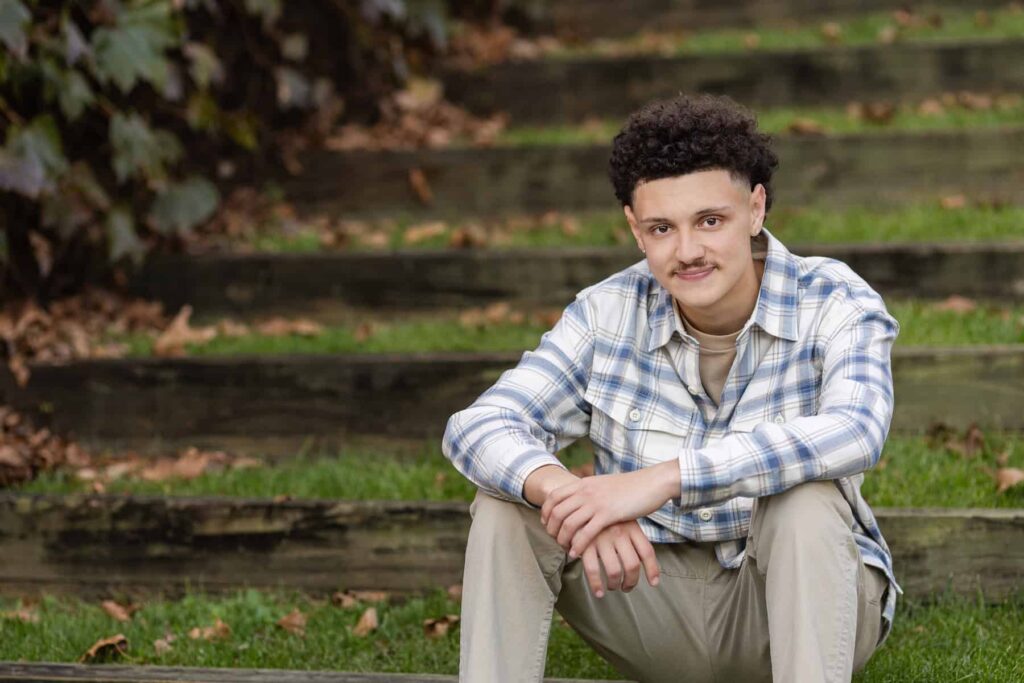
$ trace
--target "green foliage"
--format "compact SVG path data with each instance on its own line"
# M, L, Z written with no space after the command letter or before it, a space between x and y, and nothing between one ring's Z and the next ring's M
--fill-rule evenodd
M315 0L285 5L281 0L60 0L51 2L0 0L0 196L3 200L0 292L12 287L43 300L68 291L52 291L63 283L80 283L93 254L138 260L147 250L178 240L215 213L220 200L212 169L245 169L272 158L281 131L308 132L307 118L327 127L334 122L307 116L323 109L365 118L371 115L379 97L398 85L406 70L404 50L430 50L446 38L447 8L440 0Z

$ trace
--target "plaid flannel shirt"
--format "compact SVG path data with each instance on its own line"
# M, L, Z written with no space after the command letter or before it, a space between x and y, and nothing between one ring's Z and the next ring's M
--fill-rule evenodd
M852 509L854 534L864 562L883 569L891 582L883 608L883 639L889 635L899 588L892 570L891 555L872 512L860 492L864 472L878 462L894 410L890 350L900 328L878 295L845 264L829 258L795 256L765 229L756 240L768 252L756 307L737 339L737 354L717 408L704 390L699 375L699 344L683 328L670 294L655 279L644 260L580 292L551 331L470 406L449 418L442 450L460 472L488 494L526 504L522 489L528 475L543 465L562 465L554 454L585 434L593 441L596 474L627 472L672 459L679 462L681 495L638 522L651 542L714 541L721 566L736 569L743 559L753 501L807 481L833 479Z

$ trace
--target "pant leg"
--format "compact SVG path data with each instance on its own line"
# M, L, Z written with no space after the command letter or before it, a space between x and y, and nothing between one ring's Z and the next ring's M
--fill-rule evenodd
M566 560L566 553L545 531L539 520L539 512L520 504L500 500L479 491L470 507L472 521L466 551L460 625L460 683L541 682L543 677L551 620L556 596L560 588L561 572Z
M853 671L863 666L875 649L881 627L881 597L887 584L881 571L863 565L852 531L852 514L844 498L831 480L799 485L783 493L756 500L743 566L737 571L722 570L722 575L713 581L720 604L709 627L712 649L717 647L723 675L770 668L773 680L787 683L849 681ZM767 629L770 654L767 662L752 642L762 642L761 629Z
M478 493L471 507L473 518L467 550L463 587L461 631L460 682L542 681L551 619L554 606L585 641L624 675L648 683L709 683L713 680L704 630L704 580L711 565L717 565L712 544L671 544L655 546L662 577L659 587L651 587L644 576L632 592L609 591L600 600L591 595L580 559L568 562L564 550L546 533L536 510Z

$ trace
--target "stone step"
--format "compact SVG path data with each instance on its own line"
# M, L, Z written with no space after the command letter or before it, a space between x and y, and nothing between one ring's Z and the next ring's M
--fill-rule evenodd
M343 320L354 309L407 311L482 306L503 300L521 307L564 307L581 290L640 260L641 255L633 248L571 247L500 250L417 250L377 252L290 254L217 254L153 256L130 284L133 295L161 301L170 313L190 304L198 317L228 316L248 319L272 315L307 315L325 321ZM1009 243L922 243L796 244L787 246L796 254L832 257L847 263L885 297L942 299L952 295L1010 302L1024 302L1024 224L1020 241Z
M520 359L520 352L504 353L451 353L105 359L74 362L66 365L34 365L28 386L19 388L5 367L0 374L0 400L61 434L71 434L90 449L116 448L160 453L186 444L263 455L290 455L307 448L335 451L356 436L440 439L449 416L468 405ZM893 371L897 403L892 427L898 431L918 433L939 422L961 430L974 422L986 428L1024 432L1024 345L939 348L898 346L893 353Z
M185 587L219 592L243 587L298 589L321 595L340 589L369 589L410 592L442 588L460 582L469 520L466 503L312 500L277 502L267 499L106 495L83 496L35 495L0 492L0 591L8 594L69 593L88 597L161 592L181 593ZM908 597L925 598L948 590L975 597L980 589L988 600L1000 599L1015 593L1024 577L1024 509L911 509L877 508L878 522L893 552L896 573Z
M302 174L279 179L287 197L305 212L324 212L344 218L396 216L401 217L531 214L554 210L565 213L595 209L618 209L607 173L609 145L563 145L376 152L315 152L304 156ZM890 206L961 193L976 199L988 199L1016 204L1024 204L1024 160L1017 150L1024 149L1024 126L920 132L888 131L820 136L778 135L774 147L782 162L774 180L777 207L813 204ZM431 194L428 202L414 189L409 177L421 173ZM1017 49L1024 60L1024 42Z
M623 117L652 99L671 97L680 92L723 94L751 107L843 105L852 100L913 100L957 90L1012 92L1024 89L1024 40L1017 38L909 42L891 45L831 46L818 49L760 50L740 53L668 56L580 57L508 62L471 70L448 68L440 75L448 99L478 114L507 113L514 124L576 122L591 118Z

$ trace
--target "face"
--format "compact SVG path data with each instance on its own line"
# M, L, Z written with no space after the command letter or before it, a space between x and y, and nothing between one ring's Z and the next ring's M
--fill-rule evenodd
M658 282L670 292L689 321L700 330L713 334L726 334L740 329L752 313L759 292L761 272L752 259L749 239L761 231L764 219L765 191L760 183L751 191L743 180L736 180L726 170L705 170L678 176L640 183L634 191L632 205L624 209L633 234Z

